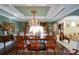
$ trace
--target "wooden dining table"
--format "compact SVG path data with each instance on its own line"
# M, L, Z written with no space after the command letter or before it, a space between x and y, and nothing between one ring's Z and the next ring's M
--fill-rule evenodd
M27 40L31 43L28 45L32 46L29 48L34 49L32 48L39 50L45 47L45 50L50 49L50 48L53 49L52 47L54 43L54 48L56 44L56 40L53 40L53 38L49 39L45 37L46 38L38 38L40 37L33 38L35 37L31 38L33 37L29 38L31 37L26 37L25 40L26 42ZM41 46L41 42L43 46L42 48ZM34 44L33 42L34 40ZM50 45L50 46L49 47L49 45ZM55 49L54 50L55 52ZM47 52L48 52L48 51L47 50Z

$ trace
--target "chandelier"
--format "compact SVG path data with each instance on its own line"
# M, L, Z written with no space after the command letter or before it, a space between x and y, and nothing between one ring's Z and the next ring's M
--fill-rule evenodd
M30 35L34 35L42 37L42 33L44 33L44 28L40 25L40 21L35 18L35 16L37 12L36 10L33 10L31 11L33 15L33 19L29 20L29 26L30 26L28 34Z
M28 22L29 26L38 25L40 25L39 19L38 21L35 17L35 16L37 12L36 10L33 10L31 11L33 15L33 19L30 19Z

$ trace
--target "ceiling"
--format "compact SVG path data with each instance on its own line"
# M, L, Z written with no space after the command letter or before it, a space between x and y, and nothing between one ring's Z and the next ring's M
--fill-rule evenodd
M70 15L74 13L79 12L79 5L77 4L1 4L0 7L0 15L7 17L11 19L13 19L17 21L25 22L26 20L26 23L29 19L33 19L33 17L31 11L32 10L36 10L37 11L36 18L37 19L44 22L51 22L59 20L66 16L70 14Z
M34 10L38 11L37 12L36 16L46 16L48 12L49 8L50 7L32 7L20 6L16 6L15 8L21 12L24 16L32 16L32 12L30 11Z
M73 12L67 15L67 16L71 16L76 15L74 16L79 16L79 9L78 9Z

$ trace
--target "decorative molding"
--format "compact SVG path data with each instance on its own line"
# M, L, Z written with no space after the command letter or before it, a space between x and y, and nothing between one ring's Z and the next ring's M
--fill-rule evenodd
M44 21L48 21L49 23L50 21L56 21L56 20L60 19L65 16L71 13L76 10L79 9L78 5L71 5L71 6L69 6L67 5L66 7L62 4L61 7L59 7L59 9L56 7L54 10L53 6L56 6L52 4L52 5L46 5L46 6L49 6L50 8L48 14L49 14L49 16L45 16L44 18L43 16L36 16L36 18L38 18L38 19L44 19ZM24 19L30 19L31 16L24 16L20 11L17 10L15 7L15 5L0 5L0 9L4 10L4 11L8 12L8 13L13 15L14 20L15 18L18 18L16 19L17 21L28 21ZM71 10L68 11L65 11L72 6L73 8L71 8ZM63 12L60 12L62 9L65 8L65 10L63 10ZM52 10L56 11L54 13L52 13ZM10 18L10 16L4 15L5 16L7 17ZM26 5L23 5L26 6ZM0 14L3 15L3 14ZM54 17L54 16L56 16ZM58 5L59 6L59 5ZM66 8L67 8L67 9ZM59 12L60 12L60 13ZM18 20L19 19L19 20ZM51 20L50 20L51 19Z

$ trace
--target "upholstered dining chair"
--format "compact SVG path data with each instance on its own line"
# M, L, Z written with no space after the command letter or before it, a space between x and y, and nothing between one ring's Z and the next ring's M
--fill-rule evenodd
M47 40L46 47L47 53L48 55L48 50L51 49L54 51L54 55L55 53L56 41L53 36L47 36L46 39Z
M18 52L18 50L23 50L23 54L24 54L24 50L26 47L25 43L24 42L24 37L22 36L15 36L14 40L15 39L16 51L16 55Z
M37 37L33 37L31 40L30 45L30 49L33 50L34 49L36 54L39 54L39 41L38 43L39 38Z

